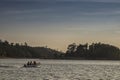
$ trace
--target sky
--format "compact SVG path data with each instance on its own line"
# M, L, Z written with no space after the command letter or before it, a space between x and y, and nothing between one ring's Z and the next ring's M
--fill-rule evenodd
M31 46L47 46L50 48L65 51L67 50L67 46L72 43L80 44L96 42L100 42L109 44L114 45L120 48L120 36L119 38L120 32L120 0L0 0L0 39L11 41L9 42L22 43L26 42Z

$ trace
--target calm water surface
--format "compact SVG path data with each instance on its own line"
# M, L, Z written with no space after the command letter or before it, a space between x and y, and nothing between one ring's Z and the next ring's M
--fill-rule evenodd
M120 61L92 61L84 60L50 60L30 59L0 59L0 80L120 80ZM41 65L39 67L35 68L24 68L22 67L24 63L27 63L27 61L32 61L34 60L38 62L41 62Z

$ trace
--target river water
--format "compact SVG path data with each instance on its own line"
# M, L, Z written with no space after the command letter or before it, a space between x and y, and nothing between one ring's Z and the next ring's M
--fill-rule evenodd
M0 59L0 80L120 80L120 61L108 61L86 60L53 60L35 59ZM34 60L41 63L41 65L35 68L26 68L22 67L24 63L27 63L27 61L34 61Z

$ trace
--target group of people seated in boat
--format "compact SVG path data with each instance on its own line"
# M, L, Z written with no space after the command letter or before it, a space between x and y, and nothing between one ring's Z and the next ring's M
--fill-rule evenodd
M31 66L36 66L37 65L36 61L31 61L29 62L28 60L27 64L24 64L24 67Z
M37 64L36 61L32 61L34 62L30 61L30 63L28 60L27 65L36 65Z

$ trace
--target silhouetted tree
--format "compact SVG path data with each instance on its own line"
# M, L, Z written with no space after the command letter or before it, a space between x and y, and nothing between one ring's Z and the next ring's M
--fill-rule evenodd
M81 44L78 45L76 51L76 56L79 57L83 57L87 55L88 48L88 44L87 43L83 45Z
M76 45L72 45L74 44L68 46L68 51L66 52L66 56L69 57L77 58L75 57L79 58L86 59L120 59L120 49L114 46L108 44L104 44L99 42L100 43L92 43L92 44L88 46L87 42L86 44L80 44L76 47L73 47ZM74 53L74 57L73 55Z
M27 46L29 45L25 42L24 45Z
M70 44L67 49L66 54L66 56L74 56L74 54L76 50L76 44L74 43L72 44Z
M26 43L23 45L19 45L19 43L14 43L16 44L12 43L7 42L9 41L4 41L0 40L0 57L5 57L20 58L45 58L43 57L48 58L55 58L54 55L55 54L63 54L60 52L55 50L49 49L51 48L39 47L31 47L26 44L28 43Z

